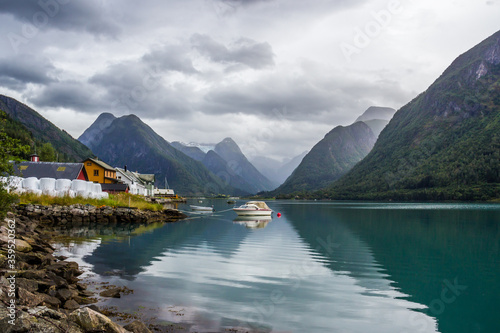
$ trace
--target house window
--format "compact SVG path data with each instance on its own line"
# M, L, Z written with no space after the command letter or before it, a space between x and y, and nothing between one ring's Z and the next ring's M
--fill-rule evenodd
M99 176L99 170L94 170L94 176Z
M87 162L87 166L92 166L92 163L91 162Z

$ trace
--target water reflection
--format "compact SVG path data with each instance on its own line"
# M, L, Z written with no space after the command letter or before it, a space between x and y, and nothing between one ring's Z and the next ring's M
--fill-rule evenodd
M247 230L231 229L226 228L226 223L219 221L208 223L203 219L198 219L193 221L162 225L162 227L154 230L154 232L147 232L125 240L121 239L111 240L103 244L92 253L84 258L86 262L94 266L95 273L102 274L111 271L121 271L126 279L135 279L137 275L142 272L155 261L165 252L184 248L188 244L203 244L225 257L229 257L232 253L236 252L241 240L245 238ZM227 242L224 240L232 240Z
M243 225L247 228L252 229L260 229L265 228L272 219L272 217L270 216L238 216L237 218L233 220L233 223L241 225Z
M406 299L427 306L422 312L437 319L439 332L495 332L500 330L500 323L497 319L496 304L500 298L500 286L495 282L500 274L500 209L499 205L483 204L379 204L350 203L341 205L329 205L322 209L324 216L310 220L307 225L303 221L309 210L308 206L298 205L287 205L287 211L291 214L290 220L301 236L312 246L318 242L317 236L320 229L327 235L336 235L341 224L346 227L361 241L366 244L379 268L379 273L385 274L387 280L393 281L390 286L407 295ZM334 255L329 263L330 268L336 270L345 268L365 286L367 281L364 277L370 274L363 265L353 265L357 260L349 260L349 264L342 261L341 268ZM413 320L416 327L425 327L424 323ZM375 289L383 288L378 284ZM346 246L341 244L340 249Z
M250 331L333 332L476 332L498 331L492 312L500 294L495 280L499 273L499 249L498 210L484 209L480 212L471 208L465 210L436 208L432 210L417 208L392 209L391 205L375 204L319 204L284 202L271 202L270 207L284 216L271 222L258 220L242 221L231 212L224 212L228 205L215 203L218 213L184 222L164 225L122 238L104 240L83 258L100 275L113 270L124 273L115 281L135 290L135 294L108 302L133 312L140 306L155 308L159 319L189 323L195 331L218 331L232 327L245 327ZM445 309L438 314L432 307L439 303L444 288L450 288L447 281L453 285L455 277L468 286L452 303L444 303ZM241 227L240 223L266 226L257 232ZM182 310L182 317L168 307L173 305ZM481 285L487 286L489 294L476 289ZM476 307L484 301L489 308Z

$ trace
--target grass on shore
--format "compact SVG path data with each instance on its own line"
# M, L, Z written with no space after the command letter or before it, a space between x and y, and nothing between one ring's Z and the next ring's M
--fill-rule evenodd
M60 197L55 197L47 195L39 195L31 193L25 193L17 196L20 204L34 204L47 206L50 205L56 205L67 206L77 204L87 205L86 204L98 207L102 206L119 207L130 207L142 210L159 211L163 210L163 206L160 204L147 202L143 197L126 193L121 193L113 195L109 195L109 199L94 199L79 197L79 196L72 198L68 196Z

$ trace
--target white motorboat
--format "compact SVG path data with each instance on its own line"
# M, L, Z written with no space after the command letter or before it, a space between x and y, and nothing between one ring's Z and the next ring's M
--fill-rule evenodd
M193 211L208 212L212 212L214 211L214 207L212 205L211 207L207 206L202 206L190 205L190 207Z
M272 214L272 210L268 207L266 203L262 201L250 201L239 207L233 209L238 215L239 216L269 216Z

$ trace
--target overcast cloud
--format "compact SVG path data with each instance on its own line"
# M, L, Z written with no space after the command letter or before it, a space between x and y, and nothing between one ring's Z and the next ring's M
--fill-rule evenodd
M76 138L103 112L111 112L117 116L135 113L168 141L218 142L228 136L232 137L249 157L260 155L279 159L290 158L310 148L335 126L350 124L371 105L400 108L429 86L455 58L498 30L499 0L480 1L472 0L415 1L379 0L366 1L318 0L312 2L288 0L197 0L176 1L87 0L0 0L0 93L11 96L29 105Z

